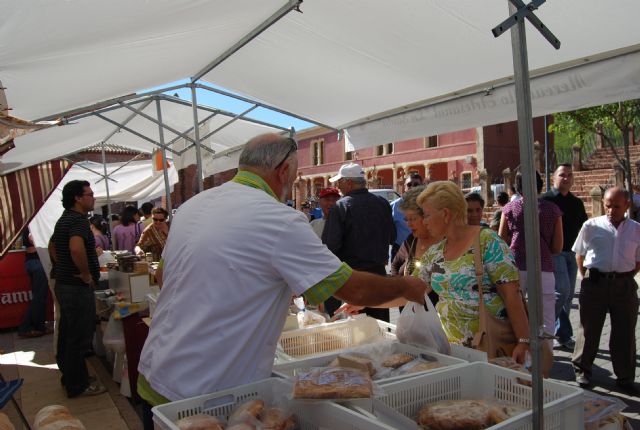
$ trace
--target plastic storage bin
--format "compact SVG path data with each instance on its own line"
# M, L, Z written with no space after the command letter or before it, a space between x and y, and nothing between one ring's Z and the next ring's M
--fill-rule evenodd
M406 344L391 340L373 344L352 348L318 356L304 359L300 359L289 363L277 364L273 369L273 373L284 378L290 378L300 373L309 371L312 367L325 367L339 355L348 352L357 352L370 346L386 350L388 349L390 353L405 353L415 358L422 356L427 360L432 361L436 360L441 363L443 367L432 369L427 371L390 377L376 380L376 383L390 382L398 380L410 378L427 372L438 371L450 366L458 366L468 363L464 360L450 356L444 355L428 349Z
M272 406L275 400L282 398L291 393L292 387L290 383L282 379L276 378L270 378L264 380L214 393L174 402L152 408L155 427L165 430L179 430L175 422L181 418L203 413L227 419L237 405L251 399L263 399L267 405ZM312 402L290 401L289 405L292 413L296 416L297 424L296 428L301 430L338 429L361 430L392 430L390 427L336 404L329 402Z
M364 344L376 342L387 339L396 339L394 325L369 317L358 317L350 319L324 324L308 328L288 331L281 334L279 342L284 353L293 358L301 358L331 352Z
M414 430L418 428L414 420L421 408L426 404L446 400L471 399L489 399L518 405L530 410L492 427L490 429L532 429L532 387L520 384L517 379L530 380L530 376L519 372L486 363L478 362L433 372L395 382L381 384L385 395L373 401L374 414L385 424L402 430L407 429ZM543 392L544 406L544 429L549 430L578 429L583 428L583 393L581 389L550 380L545 380Z

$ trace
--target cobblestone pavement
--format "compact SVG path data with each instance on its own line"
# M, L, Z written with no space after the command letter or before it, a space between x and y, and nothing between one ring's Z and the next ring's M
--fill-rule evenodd
M628 406L623 413L629 420L635 430L640 430L640 398L627 394L616 386L609 349L610 320L608 315L605 324L600 341L600 348L596 359L594 363L592 380L593 386L588 390L598 394L616 397L625 402ZM576 385L575 379L571 362L571 351L564 349L554 349L555 362L551 374L552 378L564 381L572 385ZM578 280L570 318L575 335L579 327L578 298L580 287L580 280ZM640 361L637 357L635 385L640 390ZM636 339L640 338L640 327L636 324ZM640 274L635 279L640 285Z

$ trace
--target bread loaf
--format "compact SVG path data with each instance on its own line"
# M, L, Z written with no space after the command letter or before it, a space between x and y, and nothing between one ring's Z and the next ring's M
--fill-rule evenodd
M15 430L15 428L11 422L9 420L8 416L5 414L0 412L0 430Z
M228 424L231 426L238 424L243 424L254 425L254 427L257 420L264 408L264 401L260 399L253 400L250 400L238 406L233 412L229 418Z
M293 416L288 416L282 409L278 408L269 408L263 415L261 419L262 421L262 430L292 430L295 426L295 421Z
M415 359L408 354L402 353L397 353L399 354L394 354L388 357L382 364L385 367L393 368L397 368Z
M76 418L74 417L66 407L59 405L51 405L43 408L36 414L34 421L33 430L86 430L85 426Z
M332 367L328 368L318 368L306 373L298 374L295 381L293 397L296 398L319 399L337 399L360 398L370 398L373 393L373 387L370 375L362 370L338 367Z
M176 424L180 430L223 430L224 428L223 423L215 417L208 415L202 414L192 416L183 418L176 422Z

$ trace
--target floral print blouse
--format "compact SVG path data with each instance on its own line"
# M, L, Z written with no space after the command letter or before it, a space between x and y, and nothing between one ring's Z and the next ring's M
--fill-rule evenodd
M479 296L475 273L474 252L473 245L461 256L454 260L445 260L444 253L446 238L432 246L422 257L418 275L429 284L441 299L435 307L439 312L443 327L450 342L469 346L479 328ZM506 318L506 313L503 301L497 292L496 285L518 281L519 274L509 247L493 230L484 227L480 232L480 247L482 251L483 273L483 297L488 310L499 318Z

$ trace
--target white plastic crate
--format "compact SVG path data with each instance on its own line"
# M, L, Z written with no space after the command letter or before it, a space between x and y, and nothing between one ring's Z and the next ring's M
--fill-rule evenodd
M317 326L284 332L281 334L279 342L284 353L293 358L301 358L331 352L364 344L376 342L387 339L396 339L394 325L369 317L359 317L346 320L323 324Z
M175 422L182 418L199 414L206 414L227 419L237 405L252 399L263 399L266 405L272 406L275 400L286 397L292 390L292 385L287 381L277 378L269 378L255 383L244 385L214 393L157 406L153 408L153 419L157 429L168 430L179 430ZM392 428L341 406L330 402L312 402L290 401L289 405L292 413L296 416L297 424L296 428L302 430L339 429L352 430L391 430Z
M292 362L274 365L273 373L284 378L291 378L300 373L307 372L314 367L325 367L339 355L348 352L357 352L371 347L381 351L387 351L391 354L400 353L405 353L415 358L422 357L430 361L437 361L443 365L443 367L425 371L428 372L441 370L445 367L462 365L468 363L461 359L441 354L426 348L421 348L417 346L404 344L393 340L386 341L365 345L318 356L296 360ZM375 383L390 382L417 376L425 372L417 372L419 373L408 374L379 379Z
M395 382L381 384L385 395L373 401L374 414L387 425L403 430L414 430L418 428L414 420L421 408L426 404L447 400L474 399L484 399L507 402L530 410L492 427L490 429L515 430L532 429L532 388L519 383L517 378L529 380L531 376L487 363L476 362L449 369L445 369ZM544 429L549 430L579 429L583 427L583 392L580 388L574 387L551 380L545 380L543 385L544 417Z

